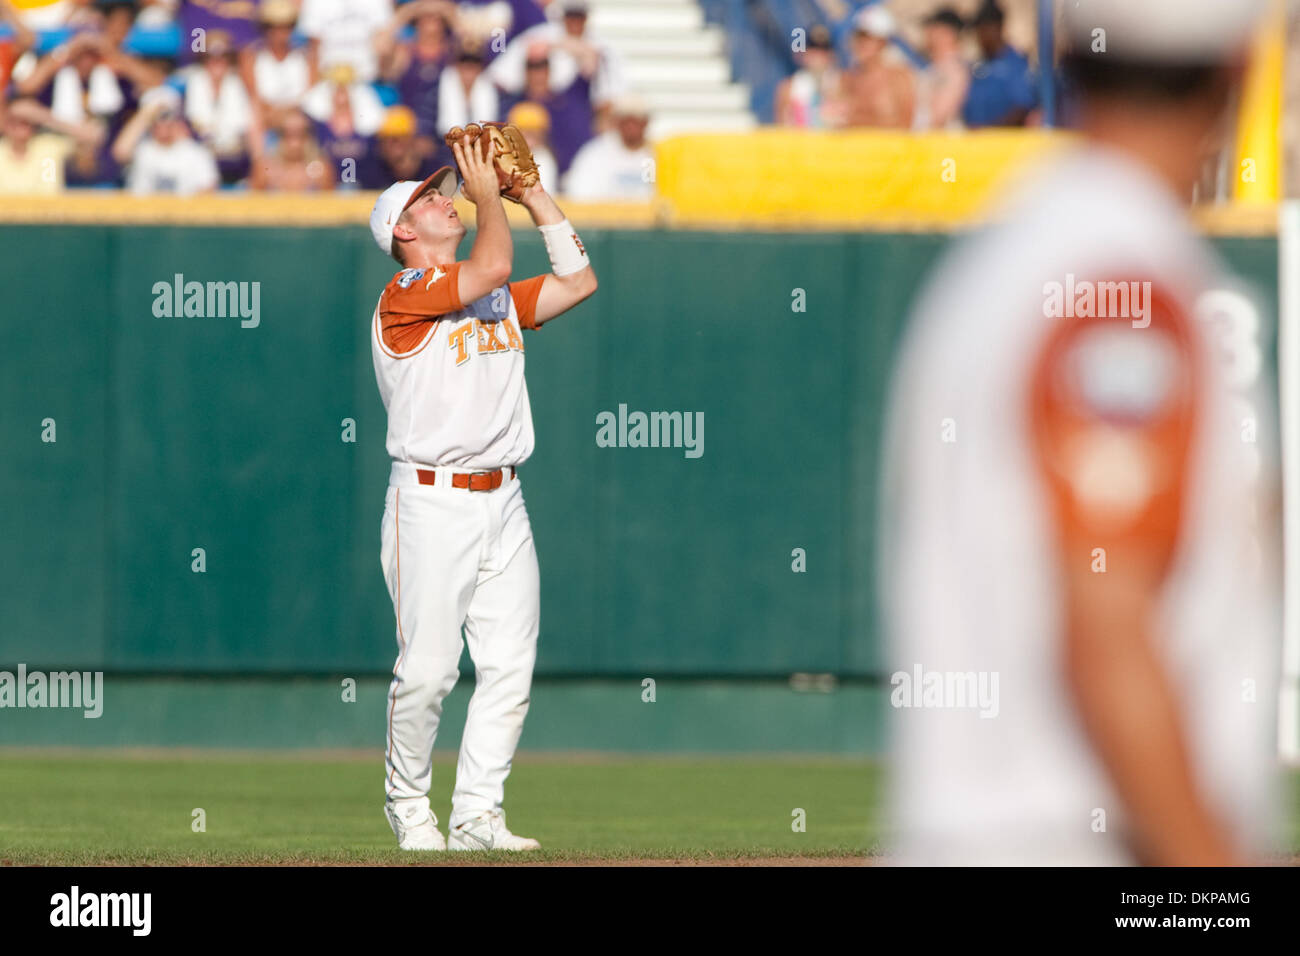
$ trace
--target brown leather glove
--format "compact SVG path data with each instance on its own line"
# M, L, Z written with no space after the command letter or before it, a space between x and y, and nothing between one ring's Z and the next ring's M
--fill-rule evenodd
M457 126L448 131L444 139L449 146L453 146L457 140L462 140L465 147L479 145L484 156L488 155L491 144L495 143L496 149L494 164L500 184L500 193L502 197L517 203L521 201L524 190L537 184L540 178L536 162L522 133L515 126L494 122L480 125L472 123L463 128Z

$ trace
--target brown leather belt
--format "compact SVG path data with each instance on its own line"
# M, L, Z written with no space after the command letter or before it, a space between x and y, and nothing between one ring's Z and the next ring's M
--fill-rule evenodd
M451 476L451 487L474 491L488 491L498 489L507 478L505 473L509 471L509 480L517 478L516 470L509 465L505 468L488 472L468 473L456 473ZM437 481L437 473L431 470L417 469L418 483L425 485L435 485Z

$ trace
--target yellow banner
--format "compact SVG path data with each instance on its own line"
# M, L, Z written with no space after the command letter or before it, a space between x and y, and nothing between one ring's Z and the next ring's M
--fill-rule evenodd
M1246 75L1238 117L1235 198L1245 203L1274 203L1282 194L1282 152L1280 131L1286 34L1286 20L1282 2L1274 0L1272 12L1260 30Z
M656 157L657 184L671 223L682 225L751 223L781 228L949 228L974 221L1009 178L1023 172L1027 165L1070 142L1070 134L1038 130L1004 130L921 134L887 131L817 131L770 128L743 134L692 134L673 137L658 145Z

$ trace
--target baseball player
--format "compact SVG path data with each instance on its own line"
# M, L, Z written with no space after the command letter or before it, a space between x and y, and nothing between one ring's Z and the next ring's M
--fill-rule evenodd
M895 732L893 798L898 860L926 864L1225 865L1256 859L1270 847L1278 605L1267 519L1273 490L1260 481L1261 446L1248 425L1263 418L1265 406L1249 399L1249 370L1259 364L1250 321L1205 313L1229 279L1223 265L1191 228L1184 212L1208 142L1232 100L1262 0L1080 0L1064 8L1071 49L1064 62L1077 95L1081 143L1023 182L994 226L955 245L920 299L895 386L887 449L886 576Z
M396 182L377 199L369 221L376 244L402 266L382 292L372 317L371 340L377 382L388 417L387 449L393 462L382 525L382 566L395 611L398 654L387 701L386 816L403 850L536 850L539 842L510 833L502 807L504 786L527 712L539 629L539 570L518 471L534 449L534 434L525 379L523 331L537 328L591 296L598 286L583 245L565 216L537 181L536 168L516 132L509 139L475 125L447 134L463 179L460 191L476 208L477 230L468 259L455 260L466 227L455 210L456 174L445 166L423 182ZM439 830L428 801L432 753L444 699L458 678L463 632L477 674L459 754L447 840ZM553 272L512 282L512 242L501 194L524 205L542 234ZM504 146L515 169L503 174Z

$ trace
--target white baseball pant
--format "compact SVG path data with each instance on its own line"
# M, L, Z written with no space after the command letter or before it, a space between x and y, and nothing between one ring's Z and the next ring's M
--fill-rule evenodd
M457 683L463 633L476 673L459 755L449 825L453 828L503 804L504 788L528 709L539 628L539 569L519 479L509 478L492 491L471 491L450 486L451 469L437 469L436 485L420 485L413 465L394 462L382 525L381 561L396 616L399 653L389 691L386 792L389 801L428 801L432 772L432 754L445 697Z

